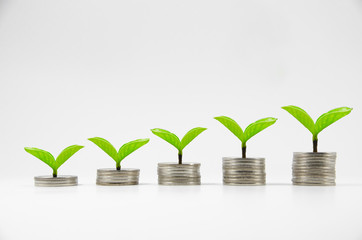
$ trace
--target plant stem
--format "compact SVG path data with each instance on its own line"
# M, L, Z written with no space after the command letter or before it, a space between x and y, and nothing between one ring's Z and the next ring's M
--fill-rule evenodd
M318 152L318 139L314 139L313 142L313 152Z
M56 178L57 176L57 169L53 169L53 177Z
M242 158L246 158L246 146L243 146L242 149Z
M182 153L179 153L178 156L178 164L182 164Z
M116 164L116 168L119 172L121 169L120 162L117 162Z

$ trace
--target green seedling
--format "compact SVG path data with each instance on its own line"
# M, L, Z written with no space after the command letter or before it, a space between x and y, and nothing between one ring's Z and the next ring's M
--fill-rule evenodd
M313 152L318 152L318 134L324 129L338 120L349 114L352 110L352 108L346 107L342 107L331 110L323 114L314 122L308 113L302 109L296 106L291 105L287 106L281 107L288 112L293 116L301 123L312 133L313 137Z
M221 116L213 118L219 121L221 123L228 129L241 141L242 145L242 158L246 158L246 144L249 139L261 131L274 124L277 120L278 119L270 117L261 119L253 123L252 123L248 126L247 127L244 132L237 122L230 118L225 116Z
M208 128L196 127L187 132L180 142L180 140L175 134L163 129L158 128L152 129L151 128L152 133L161 138L175 147L178 151L178 164L182 164L183 149L200 134Z
M45 163L50 167L53 169L53 177L57 177L58 168L63 164L73 155L78 151L84 147L82 146L77 145L73 145L66 148L60 153L56 159L54 158L52 154L44 150L36 148L34 148L24 147L25 151L36 157Z
M89 140L95 144L111 157L116 163L116 168L117 170L121 170L121 162L129 155L135 151L149 142L149 138L143 139L139 139L132 141L129 142L122 145L118 152L116 150L112 144L106 140L102 138L98 137L93 137L95 138L91 138L87 139Z

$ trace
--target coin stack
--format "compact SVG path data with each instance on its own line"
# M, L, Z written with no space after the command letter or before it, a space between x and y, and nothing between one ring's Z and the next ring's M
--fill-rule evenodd
M201 185L200 167L200 163L184 163L180 164L176 163L158 163L158 181L160 185Z
M336 174L335 170L336 156L336 152L325 153L319 152L307 152L303 153L299 152L295 152L293 155L293 166L292 168L293 172L293 176L292 181L294 185L311 185L328 186L335 185L335 180Z
M63 176L59 176L55 177L51 176L40 176L34 177L35 185L35 186L44 187L54 187L71 186L75 186L78 184L78 180L77 176L69 176L65 175Z
M139 182L139 176L140 170L138 169L123 169L119 170L115 169L111 168L113 169L98 169L97 172L97 179L96 181L97 185L111 186L118 185L137 185Z
M223 157L223 181L225 185L265 185L266 181L265 164L265 158L237 158Z

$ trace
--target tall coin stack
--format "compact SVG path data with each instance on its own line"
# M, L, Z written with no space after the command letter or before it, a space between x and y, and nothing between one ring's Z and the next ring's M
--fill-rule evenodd
M293 176L292 181L294 185L309 185L330 186L334 186L335 184L336 171L335 170L336 156L335 152L326 153L318 152L307 152L303 153L299 152L295 152L293 155L293 166L292 168L293 172Z
M124 185L137 185L139 182L139 176L140 170L138 169L127 169L127 168L119 170L115 169L111 168L113 169L98 169L97 172L97 179L96 181L97 185L111 186Z
M184 163L180 164L176 163L158 163L158 181L160 185L201 185L200 167L200 163Z
M237 158L223 157L223 181L225 185L265 185L266 181L265 164L265 158Z
M72 176L64 175L62 176L55 177L51 176L40 176L34 177L35 185L35 186L44 187L55 187L72 186L76 186L78 183L78 177L76 176Z

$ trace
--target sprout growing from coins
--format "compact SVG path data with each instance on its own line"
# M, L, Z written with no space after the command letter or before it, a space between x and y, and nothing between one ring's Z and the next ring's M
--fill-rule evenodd
M135 151L149 142L149 138L143 139L139 139L132 141L129 142L122 145L118 152L117 151L111 143L105 139L98 137L93 137L95 138L91 138L87 139L89 140L95 144L111 157L116 163L116 168L117 170L121 170L121 162L129 155Z
M204 131L206 130L206 128L198 127L196 127L187 132L180 142L180 140L175 134L163 129L158 128L152 129L151 128L152 133L161 138L175 147L178 151L178 164L182 164L183 151L186 146L192 141L200 134Z
M327 127L350 113L353 108L345 107L336 108L327 112L323 114L314 122L308 113L304 110L296 106L290 105L281 108L288 112L293 116L305 127L312 133L313 139L312 137L313 145L313 152L318 152L318 134Z
M52 154L44 150L36 148L34 148L24 147L25 151L29 153L42 161L52 168L53 172L53 176L55 179L58 175L58 171L59 167L65 163L68 159L81 149L84 147L82 146L77 145L73 145L66 148L60 153L56 159L54 158Z
M261 119L255 122L250 124L244 131L242 129L237 122L229 117L224 116L215 117L216 121L217 120L233 133L241 142L242 154L242 158L246 158L246 148L247 148L246 144L248 140L261 131L274 124L277 120L278 119L270 117Z

